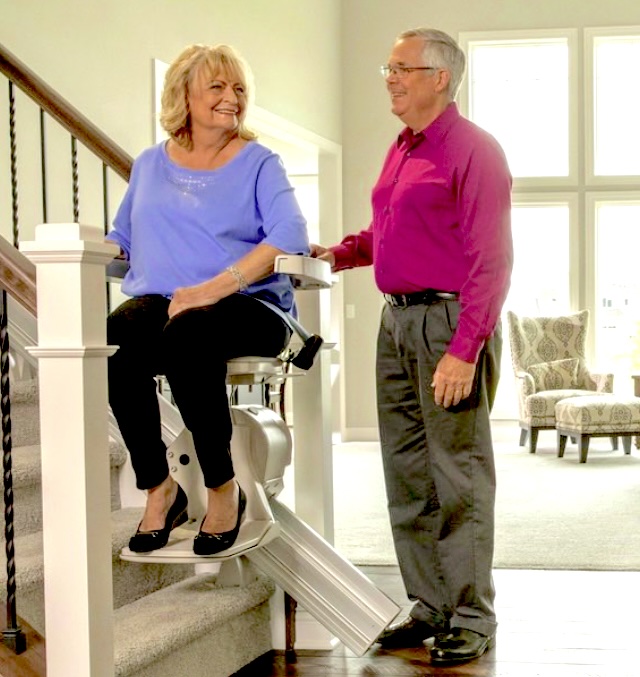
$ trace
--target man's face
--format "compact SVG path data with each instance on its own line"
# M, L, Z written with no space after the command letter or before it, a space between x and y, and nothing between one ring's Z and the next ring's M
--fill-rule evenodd
M387 86L391 99L391 109L393 114L397 116L408 126L417 131L422 129L421 123L424 119L426 124L430 123L431 114L438 99L438 92L442 89L438 86L440 69L431 70L416 70L408 73L396 72L390 72L386 79ZM388 66L420 67L424 68L431 65L424 63L422 52L424 44L423 39L416 37L409 37L396 42L389 57Z

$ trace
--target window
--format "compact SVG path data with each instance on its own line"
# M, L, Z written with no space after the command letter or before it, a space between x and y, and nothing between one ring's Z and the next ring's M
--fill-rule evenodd
M614 373L620 389L630 391L629 374L640 371L640 277L637 272L637 254L640 249L640 192L632 196L617 194L597 194L588 196L592 219L589 225L589 232L593 239L589 249L593 251L594 276L590 281L590 293L593 297L595 342L597 346L606 346L606 359L600 359L601 367Z
M571 306L571 300L577 288L576 265L572 260L570 243L574 239L577 226L577 213L575 196L569 195L540 195L534 197L516 194L513 198L512 226L514 247L514 267L511 285L504 307L504 313L510 309L521 315L554 315L567 313ZM493 419L511 419L517 416L517 394L512 376L511 352L506 332L507 322L503 318L503 350L501 364L501 378L492 413Z
M575 58L575 31L528 31L512 33L507 37L500 38L486 34L463 34L460 41L468 56L468 70L466 83L461 94L461 105L467 109L470 118L497 138L505 150L514 179L542 178L556 185L560 182L575 181L577 162L572 150L575 145L575 123L576 95L572 77Z
M512 218L512 225L515 262L509 294L503 307L522 315L553 315L566 313L570 308L570 302L572 285L570 260L570 238L573 201L569 198L555 197L541 201L533 201L523 196L514 196Z
M633 76L640 67L640 26L629 29L590 29L586 31L587 59L587 97L593 104L586 109L589 116L588 123L588 168L590 177L640 177L640 128L638 121L640 110L640 90L632 84Z
M584 29L581 41L576 30L543 30L461 34L460 43L468 56L468 74L460 93L461 111L496 137L505 150L514 178L513 225L515 256L512 287L505 306L521 314L558 314L589 308L591 320L588 338L589 363L597 369L617 373L616 391L632 391L631 372L640 370L640 277L633 272L640 245L640 90L632 84L632 75L640 71L640 26ZM578 102L578 90L584 92L583 102Z

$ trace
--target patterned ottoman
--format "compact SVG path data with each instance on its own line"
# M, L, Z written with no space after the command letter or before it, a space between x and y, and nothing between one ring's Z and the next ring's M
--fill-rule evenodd
M555 406L556 426L558 438L558 457L563 457L568 437L575 438L579 447L581 464L586 462L590 437L612 437L613 449L617 449L617 437L622 437L624 452L630 455L632 438L640 434L640 397L621 397L614 394L603 394L599 395L575 397L558 401Z

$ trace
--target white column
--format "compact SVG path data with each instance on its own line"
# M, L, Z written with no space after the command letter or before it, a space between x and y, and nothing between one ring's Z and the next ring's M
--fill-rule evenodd
M48 677L83 675L90 677L112 677L114 673L113 638L112 562L108 442L107 357L116 350L106 345L106 300L105 265L119 252L116 245L105 242L101 229L77 224L44 224L36 227L36 241L22 243L20 249L37 266L38 346L29 351L39 359L39 369L45 594L46 660Z
M332 443L331 434L331 350L321 349L316 357L314 365L303 375L292 379L292 404L293 416L295 507L296 514L330 543L334 540ZM328 340L330 333L330 289L315 292L302 291L296 297L301 323L309 333L316 333Z
M316 357L314 365L303 375L292 379L292 394L294 459L295 511L297 515L330 543L334 541L333 468L332 451L331 370L331 350L321 349ZM330 336L330 308L331 290L327 289L315 292L302 291L295 296L301 323L308 332L320 334L327 342ZM336 645L337 639L302 608L298 607L296 613L296 640L295 645L297 649L330 650ZM284 611L281 616L275 615L278 624L283 623ZM274 641L283 640L275 633Z

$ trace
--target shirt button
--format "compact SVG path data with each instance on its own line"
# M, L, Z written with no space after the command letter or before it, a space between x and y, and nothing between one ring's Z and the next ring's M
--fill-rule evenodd
M407 152L407 157L410 157L411 156L411 152L409 152L411 151Z
M396 184L398 183L398 178L394 178L393 183Z

